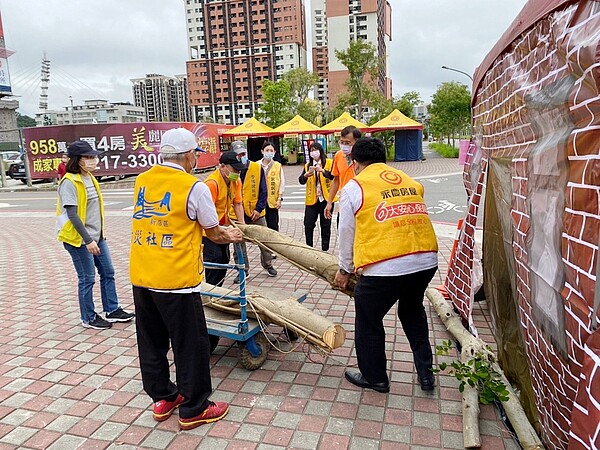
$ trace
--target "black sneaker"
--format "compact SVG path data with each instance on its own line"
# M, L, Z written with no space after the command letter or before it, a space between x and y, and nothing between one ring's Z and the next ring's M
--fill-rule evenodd
M132 320L135 316L135 314L126 312L120 306L119 308L111 313L106 315L106 321L109 322L127 322Z
M275 268L271 267L267 268L268 275L271 277L275 277L278 274Z
M88 323L82 322L82 326L85 328L100 329L110 329L113 325L109 322L100 317L101 316L96 315L94 320L93 320Z

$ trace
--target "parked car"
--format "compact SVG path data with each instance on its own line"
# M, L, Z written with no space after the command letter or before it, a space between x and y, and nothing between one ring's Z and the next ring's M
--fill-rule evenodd
M10 165L7 174L11 179L20 180L23 184L27 183L25 169L25 165L21 159L19 159L11 164Z
M11 152L2 152L3 164L2 170L4 170L5 174L8 175L8 171L10 167L10 165L20 160L20 153L15 151L14 152L10 151Z

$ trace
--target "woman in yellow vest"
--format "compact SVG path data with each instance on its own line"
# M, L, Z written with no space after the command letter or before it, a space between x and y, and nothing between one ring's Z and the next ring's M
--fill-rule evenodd
M135 314L125 312L119 305L115 284L115 273L110 254L104 235L104 209L102 196L98 183L92 173L96 168L100 152L93 149L86 141L76 141L68 146L67 155L69 159L66 165L66 174L61 178L58 190L57 217L58 239L71 256L78 278L78 297L82 324L84 328L104 329L111 328L113 322L126 322L132 320ZM95 267L100 275L101 297L105 319L96 314L93 297L93 287L95 283Z
M299 178L299 183L306 186L305 209L304 223L306 244L313 247L313 236L317 218L320 218L321 240L321 247L323 251L328 251L330 243L331 229L331 218L326 218L324 213L328 198L331 184L333 177L331 173L331 169L333 161L327 158L322 146L319 143L315 142L309 146L309 161L305 164L304 169Z
M265 210L265 216L268 228L279 231L279 210L281 206L285 189L285 179L283 169L281 163L274 161L275 151L274 145L269 141L264 141L261 151L263 155L261 165L266 178L267 190L267 206Z

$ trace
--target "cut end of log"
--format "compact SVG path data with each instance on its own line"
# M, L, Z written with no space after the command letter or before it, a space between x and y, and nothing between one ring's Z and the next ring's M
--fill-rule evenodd
M345 331L343 327L339 324L335 324L323 333L322 339L332 350L338 348L342 346L345 340Z

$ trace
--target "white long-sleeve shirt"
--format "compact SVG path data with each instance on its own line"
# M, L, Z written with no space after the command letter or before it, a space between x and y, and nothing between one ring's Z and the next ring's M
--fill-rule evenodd
M339 198L340 209L339 214L338 240L339 246L339 266L347 272L354 272L353 257L353 252L356 226L355 215L362 203L362 192L356 180L351 180L342 188ZM438 265L437 252L427 252L402 256L363 267L362 276L395 276L413 273L433 268ZM383 235L380 239L388 239ZM389 245L393 245L392 240Z

